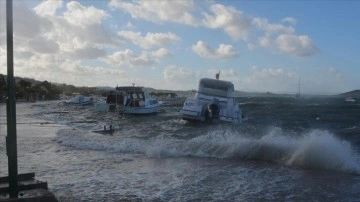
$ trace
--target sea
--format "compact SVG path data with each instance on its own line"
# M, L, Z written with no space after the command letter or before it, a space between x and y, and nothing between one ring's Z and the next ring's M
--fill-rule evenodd
M329 97L301 97L297 99L288 97L244 97L237 99L246 119L241 125L220 122L208 123L192 123L182 120L180 112L184 99L164 100L158 114L145 116L126 115L115 112L96 112L93 106L78 106L66 105L60 101L49 101L16 104L18 164L19 173L35 172L36 179L47 182L49 189L59 201L224 201L360 201L360 102L346 103L343 98ZM8 174L5 140L6 134L6 104L0 104L0 177ZM115 129L113 134L101 134L93 132L111 126Z

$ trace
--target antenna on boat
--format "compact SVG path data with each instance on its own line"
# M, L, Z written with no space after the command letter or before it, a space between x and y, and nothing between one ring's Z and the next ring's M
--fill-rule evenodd
M132 83L134 92L134 96L135 94L135 86L134 88L135 84L136 83Z

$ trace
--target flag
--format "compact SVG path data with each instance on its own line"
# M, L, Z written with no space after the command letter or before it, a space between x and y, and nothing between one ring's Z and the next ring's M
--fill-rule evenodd
M220 70L219 73L216 74L216 79L219 79L220 74Z

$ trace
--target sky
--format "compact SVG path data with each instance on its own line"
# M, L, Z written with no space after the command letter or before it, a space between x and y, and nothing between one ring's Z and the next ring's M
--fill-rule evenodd
M215 74L220 72L220 79L233 82L236 90L251 92L298 93L299 84L301 93L310 94L335 94L360 89L360 64L359 60L360 48L360 1L352 0L294 0L290 1L280 0L228 0L170 0L84 0L80 1L60 0L17 0L13 2L14 44L14 76L32 78L42 81L71 84L77 86L128 86L132 85L171 90L187 90L196 89L200 78L215 78ZM0 74L7 74L6 53L6 0L0 0Z

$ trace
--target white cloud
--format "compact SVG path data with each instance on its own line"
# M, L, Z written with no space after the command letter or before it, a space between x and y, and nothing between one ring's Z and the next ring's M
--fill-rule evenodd
M63 16L57 16L56 11L62 6L62 1L44 1L32 10L27 7L26 2L21 1L17 1L14 5L14 44L22 44L22 48L32 53L32 51L46 53L70 54L82 56L81 58L91 58L95 59L100 56L104 46L113 46L121 44L120 38L104 29L100 23L108 16L105 11L91 7L86 7L77 2L68 2ZM87 56L83 54L88 53L90 54Z
M77 85L92 86L98 86L105 85L116 86L115 82L119 82L119 78L127 78L128 76L126 72L122 70L101 67L87 66L75 61L68 61L63 63L60 67L63 71L62 74L67 75L68 79L72 80L72 83L77 83Z
M52 28L43 32L43 37L50 41L51 40L59 45L60 51L62 53L73 57L78 56L82 59L95 59L104 55L104 46L115 46L121 44L120 38L106 30L103 27L100 23L108 16L105 11L91 7L86 7L77 2L70 2L66 4L66 9L63 16L45 16L44 19L48 19L52 24Z
M209 74L210 74L210 78L215 78L215 75L220 72L219 77L222 80L230 81L235 85L233 86L238 87L241 80L238 71L232 68L228 69L218 69L212 68L208 70ZM237 90L236 87L235 90Z
M67 9L63 14L66 21L74 25L84 27L95 24L100 24L103 19L107 17L108 17L108 15L104 10L98 9L92 6L86 7L75 1L72 1L66 4Z
M267 18L257 17L252 18L247 16L240 10L234 7L220 4L208 3L209 7L204 7L203 17L200 24L196 23L197 21L191 13L195 11L195 7L200 5L195 5L194 1L147 1L143 0L137 1L129 1L111 0L109 4L112 8L116 8L130 14L135 19L141 19L157 23L166 22L173 22L188 25L201 25L210 29L221 29L234 40L243 40L247 41L252 38L250 35L252 30L264 33L258 37L256 42L248 42L248 48L253 51L258 47L263 47L271 51L284 53L294 56L311 56L319 51L312 43L310 37L303 35L296 35L294 27L298 21L294 18L288 16L280 20L283 23L270 23ZM128 40L132 40L138 46L148 49L162 43L162 39L166 39L163 33L149 33L144 37L139 33L122 31L124 32L118 32L120 36ZM232 57L234 53L228 54L233 50L232 46L224 45L215 50L205 44L198 44L193 46L193 50L202 57L213 58ZM184 20L184 16L191 16L190 21ZM166 38L172 42L179 40L175 38Z
M57 53L59 50L59 45L53 41L51 40L45 39L42 37L41 37L38 36L33 39L28 40L29 51L30 50L40 53Z
M289 34L281 34L275 38L270 35L266 35L259 37L258 38L258 45L261 47L269 49L275 52L286 54L293 56L304 57L313 55L318 53L319 52L318 48L314 45L309 37L305 35L299 35L301 36Z
M239 77L239 75L237 71L232 68L228 69L222 70L220 72L220 77L223 76L224 78L228 78L232 79L230 78L235 78Z
M286 54L294 56L298 56L302 57L309 56L313 55L319 52L318 48L313 44L309 36L303 35L295 35L295 28L291 26L286 26L282 24L277 24L269 23L267 19L263 18L255 18L251 21L254 27L261 31L264 31L263 35L257 38L257 42L258 46L269 49L269 50ZM296 25L296 19L291 17L287 17L283 19L282 18L282 22L287 23L291 25ZM253 45L248 47L251 51L257 46Z
M214 49L204 42L203 41L199 41L194 45L192 46L192 50L198 55L201 57L208 58L226 58L235 57L239 55L239 54L234 48L232 45L220 44L218 48L216 49Z
M253 25L259 29L264 30L267 34L278 33L286 33L291 34L295 32L295 29L292 27L287 27L281 24L273 24L269 23L267 19L263 18L254 18L252 21Z
M70 51L72 52L64 52L64 55L75 60L82 60L98 58L102 57L106 55L106 51L103 49L89 46L89 47L80 48L72 50Z
M103 59L106 62L111 65L115 67L120 67L124 68L128 67L135 68L144 67L148 68L154 66L160 57L161 58L170 55L169 51L165 49L160 49L156 51L152 52L143 51L142 53L138 55L134 54L132 50L127 49L123 51L118 51L110 55Z
M297 19L296 19L292 17L286 17L282 19L282 22L287 23L289 23L291 25L296 25L297 23Z
M334 67L330 66L330 67L317 68L313 68L312 72L305 76L301 76L301 88L303 92L315 94L330 94L341 93L349 90L353 90L354 89L349 89L349 82L352 82L348 79L347 79L346 75L338 69Z
M160 58L169 56L173 54L173 53L168 50L164 48L161 48L156 51L152 52L152 56L156 58Z
M336 79L336 80L340 80L344 79L344 75L338 71L335 67L329 66L331 67L328 67L324 69L327 74L332 77Z
M127 29L131 30L136 28L137 27L130 22L127 22L126 26L124 27Z
M278 48L281 52L296 56L309 56L318 53L319 51L313 44L311 40L308 36L304 35L296 36L298 35L281 34L283 35L278 36L276 40L276 44Z
M247 46L249 50L255 50L257 47L257 45L253 43L248 43Z
M180 1L147 1L145 0L133 1L111 0L109 4L110 7L118 9L124 11L128 13L135 19L141 19L157 23L168 22L172 22L189 25L196 26L197 24L196 19L192 16L191 12L193 12L195 8L195 4L192 0Z
M140 32L125 31L122 31L118 32L118 35L126 40L128 40L137 45L143 48L147 49L151 48L155 46L159 47L164 46L168 44L173 44L181 39L180 38L180 37L170 32L164 33L147 33L146 36L142 37Z
M247 46L251 50L262 48L275 52L295 56L309 56L319 52L308 35L298 35L295 30L297 20L292 17L285 17L278 23L274 23L265 18L251 18L236 8L213 3L209 0L205 6L194 5L195 1L110 1L109 5L117 9L110 12L91 6L86 6L78 1L40 1L39 5L32 9L26 5L27 1L17 0L14 4L14 31L16 75L30 77L41 80L70 83L77 85L117 85L128 85L134 82L140 85L156 85L161 88L182 89L189 89L196 88L202 73L194 68L171 66L166 67L162 73L164 78L150 78L153 74L147 74L148 70L156 68L160 65L168 65L169 60L159 61L164 58L172 55L178 61L185 62L180 53L182 45L173 53L164 47L182 42L178 32L167 32L164 26L170 23L203 27L190 27L189 32L192 36L203 31L212 32L223 31L234 40L246 40ZM269 68L253 68L247 77L239 67L227 69L209 69L200 71L207 72L211 78L220 70L221 74L220 78L232 81L235 85L235 89L248 91L297 92L297 75L288 69L275 67ZM310 75L303 79L304 89L309 92L315 89L325 90L336 81L336 87L344 87L345 77L339 70L333 67L319 69L316 75L321 74L323 78ZM192 45L192 50L201 57L214 59L231 58L239 56L239 52L235 49L239 44L234 45L217 43L214 38L213 47L200 40ZM149 32L119 31L136 28L126 17L124 21L115 20L109 15L119 11L128 13L135 19L160 23L149 28L147 23L143 28L143 22L133 21L138 23L136 29L148 28ZM5 1L0 1L0 40L5 42ZM5 43L0 43L0 67L6 67L6 56ZM129 41L147 51L142 51L137 48L132 50L125 46ZM132 72L141 75L144 69L136 68L147 68L144 78L131 76ZM202 21L195 19L195 15L203 17ZM182 27L171 25L176 30ZM203 9L203 15L199 12L199 8ZM2 74L7 69L1 68Z
M251 69L251 74L241 79L241 84L240 82L241 89L238 90L261 92L297 92L297 83L298 79L297 74L291 71L287 70L283 68L259 68L254 65Z
M0 71L0 73L5 74L7 73L5 73L7 70L6 71L7 67L6 69L7 66L7 53L5 47L1 47L0 45L0 68L1 66Z
M204 13L203 12L204 18L202 21L204 26L213 29L223 29L232 39L237 40L247 40L251 27L251 23L249 19L240 11L233 7L229 6L227 7L223 5L219 4L215 4L210 7L212 14Z
M63 1L61 0L55 0L51 1L44 1L38 5L34 8L35 12L40 16L54 16L56 15L56 11L63 6Z
M71 60L57 57L56 55L44 54L34 54L27 60L14 61L16 62L15 74L18 76L25 77L34 78L38 80L47 80L52 82L72 84L83 86L91 86L110 85L115 86L116 84L112 82L120 80L117 78L129 78L125 71L111 68L100 67L83 65L80 61L76 60Z
M271 45L271 39L267 36L263 36L258 38L258 42L261 47L270 47Z
M262 92L285 93L290 93L294 94L298 92L298 87L299 77L301 85L300 88L301 94L332 94L346 91L348 83L343 74L337 69L333 67L319 68L313 68L311 72L297 72L300 70L295 71L291 69L275 67L266 68L262 68L255 66L253 66L249 75L240 78L236 81L236 77L231 78L235 85L235 89L250 92Z
M179 67L174 66L170 66L166 68L165 67L164 74L164 79L168 81L176 81L186 79L193 76L193 71L191 69Z
M260 69L256 67L253 67L252 69L256 78L259 79L265 79L277 77L286 75L285 74L285 71L281 68L273 69L275 68L264 68Z
M13 2L13 25L14 39L14 43L18 41L16 40L26 40L37 36L42 35L42 33L52 29L52 25L50 21L39 16L32 10L29 9L26 4L26 1L18 0L20 1L17 1Z
M194 71L190 68L180 67L173 65L174 66L169 66L165 68L163 74L164 78L167 83L167 87L168 86L172 89L193 89L197 88L198 82L198 81L201 77L201 76L200 72Z
M77 2L69 2L65 8L64 13L57 13L62 4L62 1L43 1L33 9L29 8L26 1L14 1L13 7L14 23L14 53L16 68L16 75L57 82L61 81L78 85L86 80L89 73L93 70L92 74L97 74L102 72L107 74L116 70L108 68L82 65L82 59L91 60L95 60L106 55L105 47L113 47L119 45L121 42L120 38L104 29L101 24L108 15L105 11L91 7L84 6ZM6 52L4 44L1 43L0 51L1 55L1 65L6 67ZM5 18L1 18L1 39L5 36L5 27L2 26L5 22ZM71 71L69 71L71 66L77 66ZM92 81L88 81L87 85L94 84ZM101 75L92 75L92 77L101 77ZM3 67L0 72L5 73ZM0 15L4 15L2 11ZM164 50L161 54L165 54ZM1 1L2 4L6 1Z

